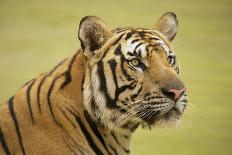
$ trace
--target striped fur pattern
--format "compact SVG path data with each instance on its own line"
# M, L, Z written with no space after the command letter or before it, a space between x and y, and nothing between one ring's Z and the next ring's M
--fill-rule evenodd
M131 134L140 126L150 128L159 125L175 124L185 110L187 104L186 93L182 94L179 100L175 102L166 94L162 92L162 88L177 88L185 86L179 78L179 66L175 54L171 48L170 44L176 33L177 20L174 13L166 13L159 20L156 29L129 28L118 28L112 31L98 18L93 16L88 16L82 19L79 29L79 37L82 48L75 53L72 57L62 61L49 72L42 74L26 83L7 103L0 106L0 139L1 143L0 154L13 155L36 155L40 154L53 155L61 155L65 154L69 155L117 155L130 154L130 144Z

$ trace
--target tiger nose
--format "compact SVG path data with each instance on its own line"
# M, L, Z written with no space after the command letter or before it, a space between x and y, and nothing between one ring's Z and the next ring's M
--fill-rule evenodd
M178 101L180 98L184 93L186 89L184 88L180 89L179 90L177 89L170 89L168 92L170 93L175 95L171 95L175 98L173 98L174 101Z
M182 95L183 95L186 90L187 89L183 88L181 89L171 89L165 92L166 91L163 91L164 95L174 100L175 102L179 100Z

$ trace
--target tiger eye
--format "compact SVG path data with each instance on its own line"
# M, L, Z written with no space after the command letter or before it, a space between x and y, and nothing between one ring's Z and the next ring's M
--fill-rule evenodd
M135 58L130 61L133 66L138 66L140 63L139 59Z

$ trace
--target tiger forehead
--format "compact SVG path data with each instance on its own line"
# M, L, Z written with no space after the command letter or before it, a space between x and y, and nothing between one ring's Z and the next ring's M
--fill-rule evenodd
M126 40L131 38L132 37L141 37L143 39L149 39L153 37L157 37L155 36L159 37L159 33L158 35L157 31L151 29L135 28L130 28L126 27L128 28L118 28L112 31L115 35L116 34L122 33L126 35L125 40L126 38Z
M159 51L161 48L165 53L169 53L170 49L170 48L167 43L163 40L162 36L158 35L160 34L154 30L137 28L138 29L124 28L119 28L113 31L113 32L117 34L121 34L125 37L122 37L120 41L122 44L122 51L125 57L129 59L135 57L145 58L146 57L152 53L154 51Z

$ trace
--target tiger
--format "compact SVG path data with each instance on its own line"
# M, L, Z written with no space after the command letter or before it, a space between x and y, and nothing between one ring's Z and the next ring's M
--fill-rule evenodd
M186 92L186 88L179 75L180 68L176 55L171 46L171 43L177 33L178 21L176 14L172 12L165 12L158 20L152 29L129 27L122 27L111 30L99 17L93 16L85 16L80 22L78 32L78 36L81 46L72 57L65 59L56 65L51 71L41 74L28 82L12 97L4 104L0 105L0 139L1 143L0 154L13 155L116 155L124 155L131 153L130 147L132 134L139 128L153 128L161 126L174 126L181 117L185 110L188 102Z

